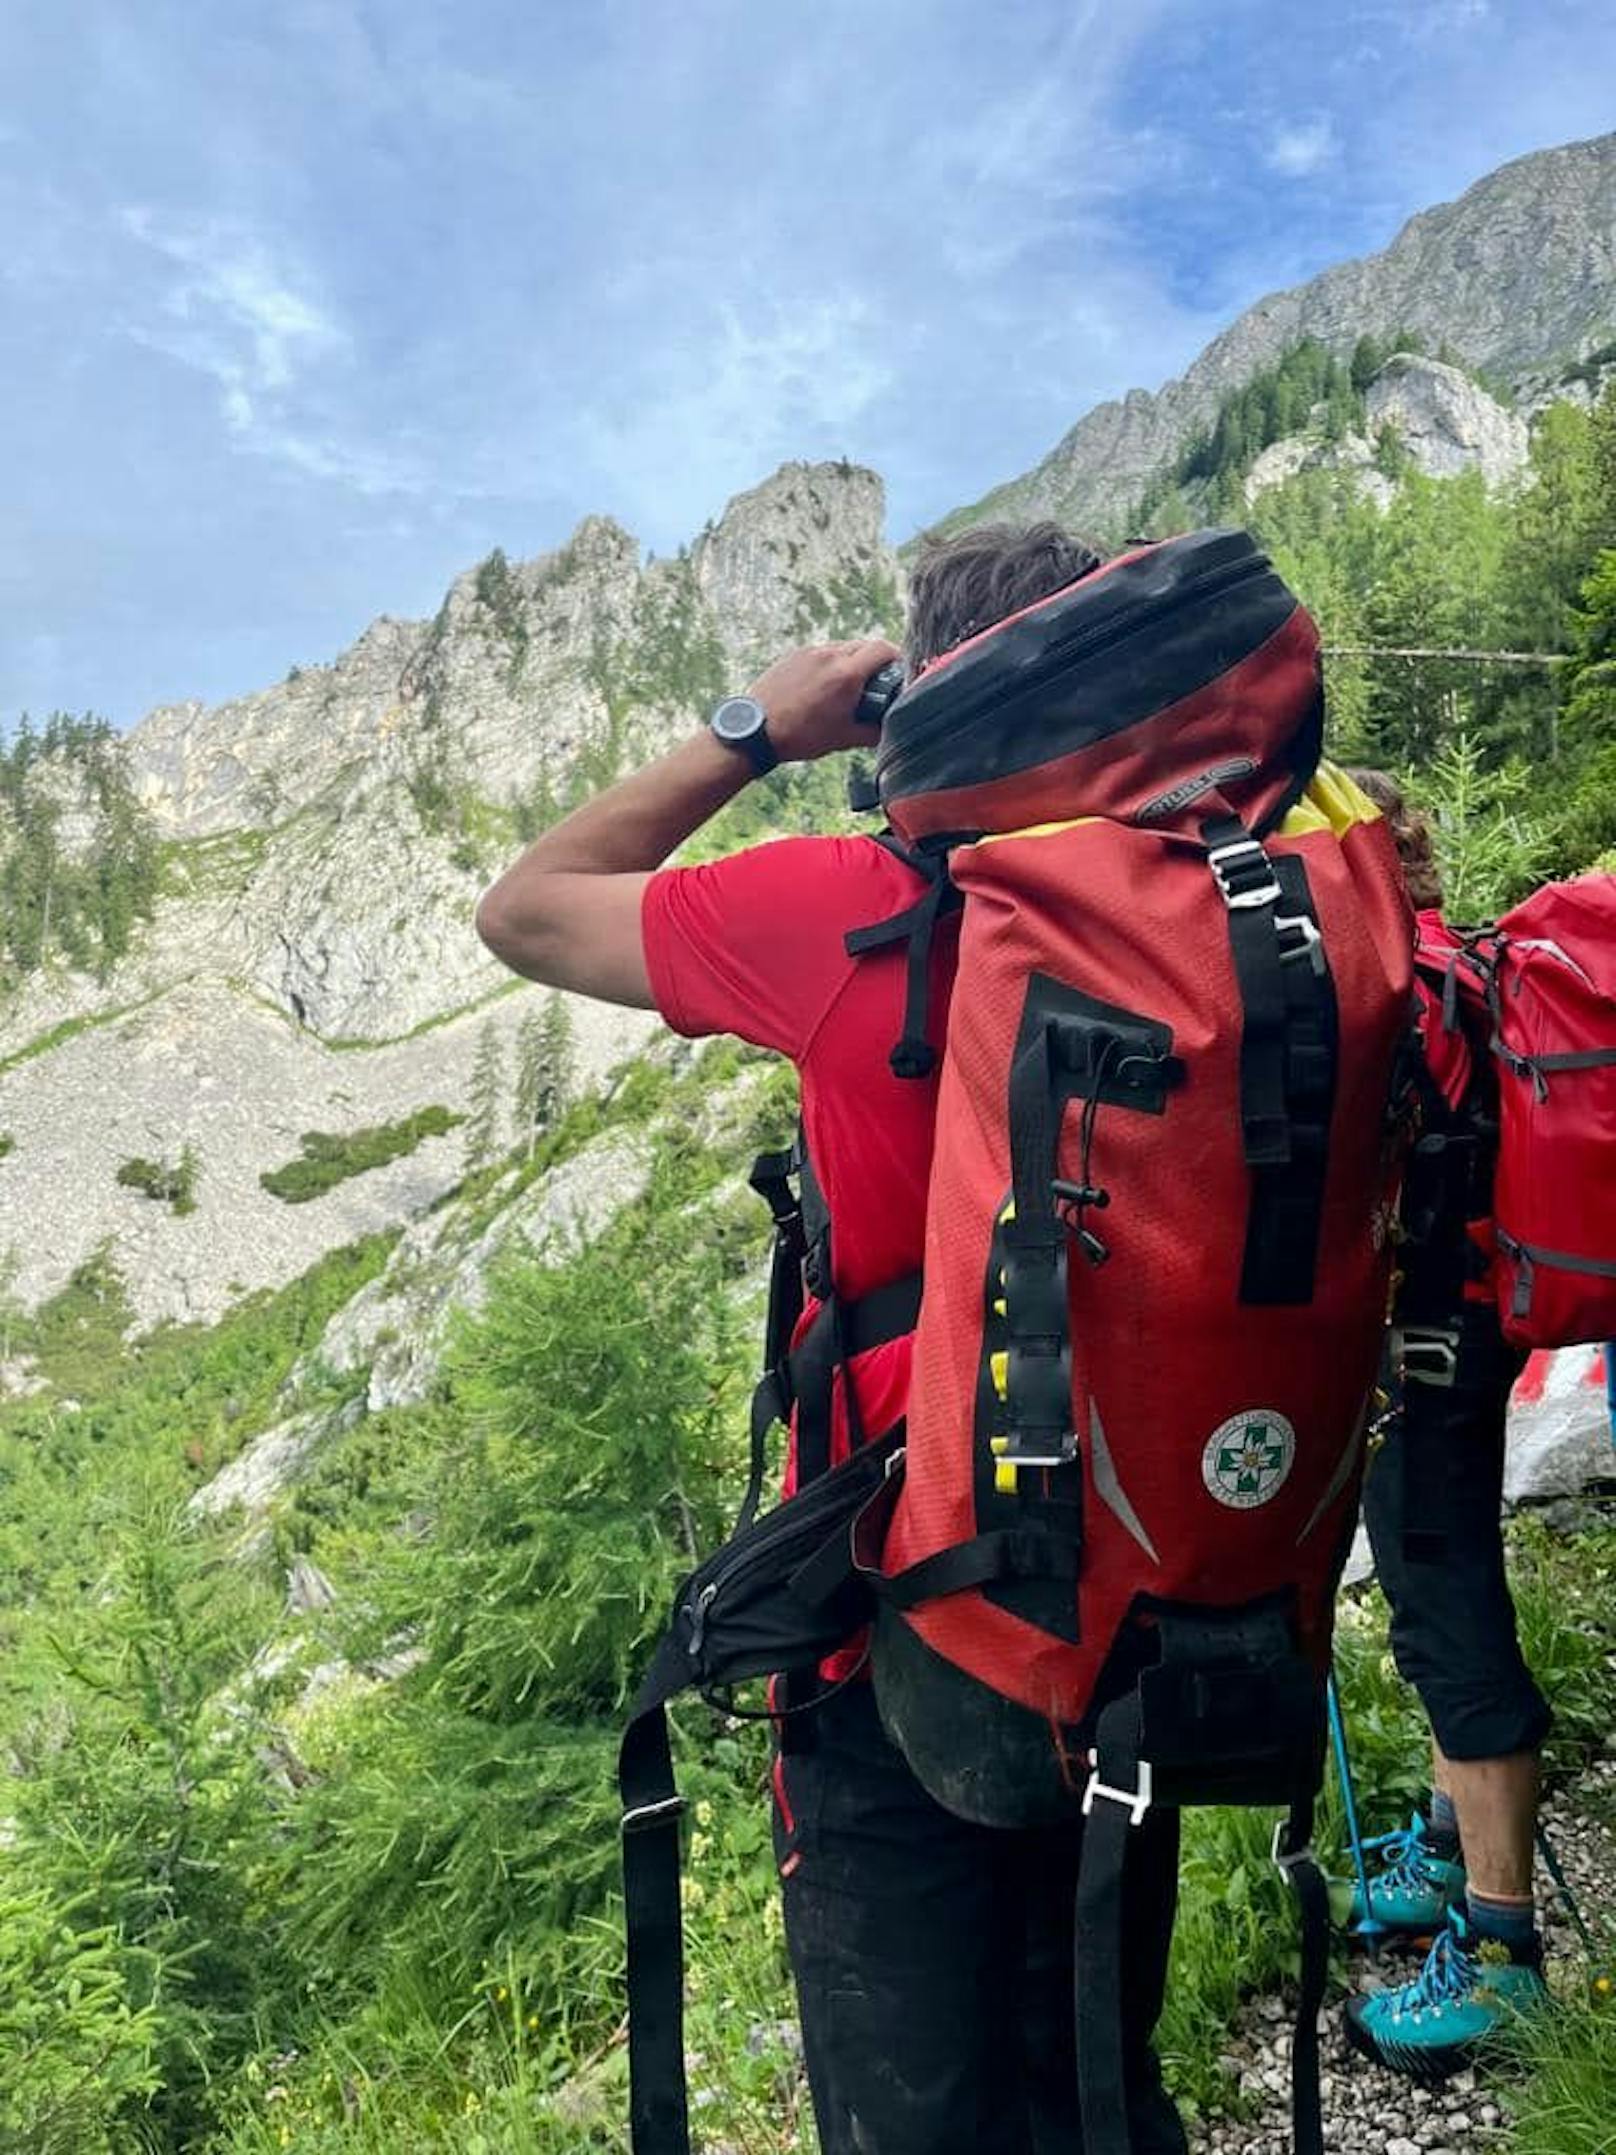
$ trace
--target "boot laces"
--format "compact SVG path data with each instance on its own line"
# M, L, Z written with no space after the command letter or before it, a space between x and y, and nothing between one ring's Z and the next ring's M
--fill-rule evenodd
M1479 1971L1475 1958L1450 1926L1437 1935L1419 1975L1405 1990L1401 2005L1418 2013L1460 1999L1474 1987Z
M1412 1893L1433 1882L1433 1869L1441 1861L1428 1850L1416 1828L1408 1828L1388 1836L1382 1844L1384 1852L1384 1867L1372 1890Z

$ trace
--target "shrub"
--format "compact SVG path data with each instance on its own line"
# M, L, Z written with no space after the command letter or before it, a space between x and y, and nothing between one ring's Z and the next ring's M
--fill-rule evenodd
M194 1148L188 1143L183 1147L178 1163L154 1162L138 1156L128 1159L119 1167L115 1178L120 1186L136 1189L149 1198L170 1204L176 1215L188 1215L196 1210L195 1193L200 1171L200 1160Z
M288 1203L308 1202L344 1181L413 1152L426 1138L446 1133L463 1119L442 1106L429 1106L400 1121L340 1134L309 1132L300 1137L301 1157L260 1175L261 1187Z
M109 1927L82 1927L82 1903L58 1900L48 1888L27 1878L24 1864L8 1856L8 1873L0 1888L0 2146L28 2150L30 2155L114 2155L127 2144L116 2121L127 2103L152 2093L157 2084L154 2009L132 2002L130 1957Z

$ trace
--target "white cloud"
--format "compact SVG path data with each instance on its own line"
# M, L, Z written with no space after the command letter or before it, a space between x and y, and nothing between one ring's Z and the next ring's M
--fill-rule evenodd
M287 407L309 376L327 365L345 363L354 348L349 332L312 296L308 275L284 261L261 235L228 220L166 221L143 207L129 206L116 213L118 226L162 265L160 283L149 303L124 321L125 333L142 346L162 353L213 381L226 429L242 446L310 467L301 435L287 424Z
M1304 177L1318 170L1339 151L1333 125L1327 117L1320 117L1308 122L1281 128L1271 141L1265 155L1265 161L1270 168L1288 177Z

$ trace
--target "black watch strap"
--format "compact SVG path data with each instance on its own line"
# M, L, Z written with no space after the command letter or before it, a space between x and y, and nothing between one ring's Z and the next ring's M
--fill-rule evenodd
M747 757L757 775L766 775L778 766L780 759L764 728L746 737L737 745Z

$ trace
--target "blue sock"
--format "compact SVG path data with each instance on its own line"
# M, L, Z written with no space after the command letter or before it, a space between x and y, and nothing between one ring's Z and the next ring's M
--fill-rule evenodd
M1444 1790L1434 1788L1426 1821L1425 1841L1433 1854L1448 1860L1457 1856L1460 1844L1458 1817L1451 1796Z
M1468 1893L1466 1903L1472 1929L1479 1937L1495 1939L1509 1948L1513 1957L1519 1959L1530 1956L1537 1939L1534 1903L1530 1900L1496 1899L1473 1892Z

